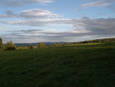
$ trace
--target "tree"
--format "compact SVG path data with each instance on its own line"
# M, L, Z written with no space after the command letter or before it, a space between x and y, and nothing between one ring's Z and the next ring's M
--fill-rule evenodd
M45 46L45 45L42 41L41 44L43 49Z
M29 49L34 49L34 48L32 44L30 44Z
M0 37L0 49L3 49L2 37L1 39Z
M12 41L9 42L7 42L7 44L5 46L6 50L16 50L16 48L15 43L14 45Z
M55 47L57 47L57 44L52 45Z
M67 44L67 42L64 43Z
M40 43L38 43L37 48L44 48L45 46L46 45L42 42Z
M59 46L59 43L57 41L56 45Z
M41 48L41 43L38 43L37 48Z

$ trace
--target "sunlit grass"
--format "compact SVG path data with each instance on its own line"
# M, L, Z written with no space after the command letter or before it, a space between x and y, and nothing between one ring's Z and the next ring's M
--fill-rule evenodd
M101 42L99 43L86 43L78 44L74 44L70 45L72 46L79 45L77 46L82 45L98 45L103 43Z

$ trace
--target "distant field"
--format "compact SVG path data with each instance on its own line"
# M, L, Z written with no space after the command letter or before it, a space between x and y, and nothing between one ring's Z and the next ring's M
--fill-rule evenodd
M37 49L16 50L12 51L0 51L0 87L115 87L115 40L114 42L110 42L92 43L88 43L71 45L58 47L53 47Z
M77 44L67 45L70 46L74 46L77 45L75 46L86 45L95 45L104 44L101 42L99 43L85 43Z

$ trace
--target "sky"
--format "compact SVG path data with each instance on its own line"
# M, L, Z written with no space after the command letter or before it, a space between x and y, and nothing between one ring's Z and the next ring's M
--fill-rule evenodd
M67 42L76 42L80 41L97 39L106 38L115 38L115 0L0 0L0 38L2 38L4 44L10 41L13 41L13 43L27 43L46 42L58 42L62 41Z

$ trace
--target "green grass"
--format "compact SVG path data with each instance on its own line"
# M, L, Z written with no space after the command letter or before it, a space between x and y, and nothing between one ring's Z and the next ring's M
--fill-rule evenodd
M9 51L0 51L0 87L115 87L115 42L106 42L102 43L96 43L78 44L60 47L55 47L36 49L19 50Z

